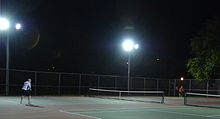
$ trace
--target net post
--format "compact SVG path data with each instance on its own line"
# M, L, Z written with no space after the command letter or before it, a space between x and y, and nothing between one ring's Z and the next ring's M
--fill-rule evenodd
M164 103L164 100L165 94L163 90L162 95L162 99L161 103Z
M91 88L89 88L88 91L88 97L91 97Z
M184 105L187 105L187 93L184 93Z
M121 91L119 91L119 99L121 99Z

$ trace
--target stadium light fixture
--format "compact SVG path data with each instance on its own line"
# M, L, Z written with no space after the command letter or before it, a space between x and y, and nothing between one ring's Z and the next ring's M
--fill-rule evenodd
M122 45L125 51L132 51L134 47L134 44L132 40L128 39L129 40L125 40Z
M8 96L9 92L9 62L10 60L9 57L10 59L9 54L9 30L8 30L10 26L9 20L5 18L1 17L0 18L0 30L7 30L7 34L6 45L6 96ZM21 24L16 24L15 27L17 30L21 29Z
M1 16L0 21L0 30L7 30L9 27L9 22L6 18L2 18Z
M139 47L139 45L134 43L134 41L130 38L126 38L122 44L123 49L127 52L129 52L128 55L128 63L127 61L128 67L128 79L127 84L128 82L127 87L128 92L130 89L130 57L131 53L130 52L135 49L138 49Z

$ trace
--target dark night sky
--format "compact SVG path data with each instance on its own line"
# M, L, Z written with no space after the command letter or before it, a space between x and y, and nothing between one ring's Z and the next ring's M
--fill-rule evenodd
M10 36L10 68L21 69L40 70L47 71L48 68L54 66L56 67L55 71L62 72L89 73L127 75L127 54L122 50L121 46L122 38L128 35L132 36L140 45L140 49L134 52L131 58L131 71L133 76L160 77L165 77L176 78L186 74L186 65L187 60L190 56L190 38L197 33L204 23L209 19L220 13L220 9L218 0L158 0L82 0L78 1L70 0L18 0L2 0L2 15L10 14L10 17L22 22L24 26L22 31L13 31ZM27 49L34 40L29 37L31 33L30 31L39 31L40 35L40 40L36 47ZM0 67L5 67L5 56L4 35L0 45ZM131 25L135 27L135 30L129 31L123 30L124 25ZM155 60L160 57L160 62Z

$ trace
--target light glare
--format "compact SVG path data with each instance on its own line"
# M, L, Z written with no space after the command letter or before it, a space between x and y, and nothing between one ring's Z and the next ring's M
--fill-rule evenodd
M135 44L134 48L137 49L139 48L139 45L137 44Z
M7 30L9 27L9 21L5 18L0 18L0 30Z
M21 29L21 24L17 23L15 27L17 30Z

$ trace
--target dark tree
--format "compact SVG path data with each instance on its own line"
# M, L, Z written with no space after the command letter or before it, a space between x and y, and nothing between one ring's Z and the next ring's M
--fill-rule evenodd
M191 58L189 59L187 64L188 72L189 72L197 79L203 80L207 80L207 81L215 78L219 75L220 61L220 18L219 16L210 20L206 23L204 25L200 32L191 39L191 43L192 53L193 58Z

